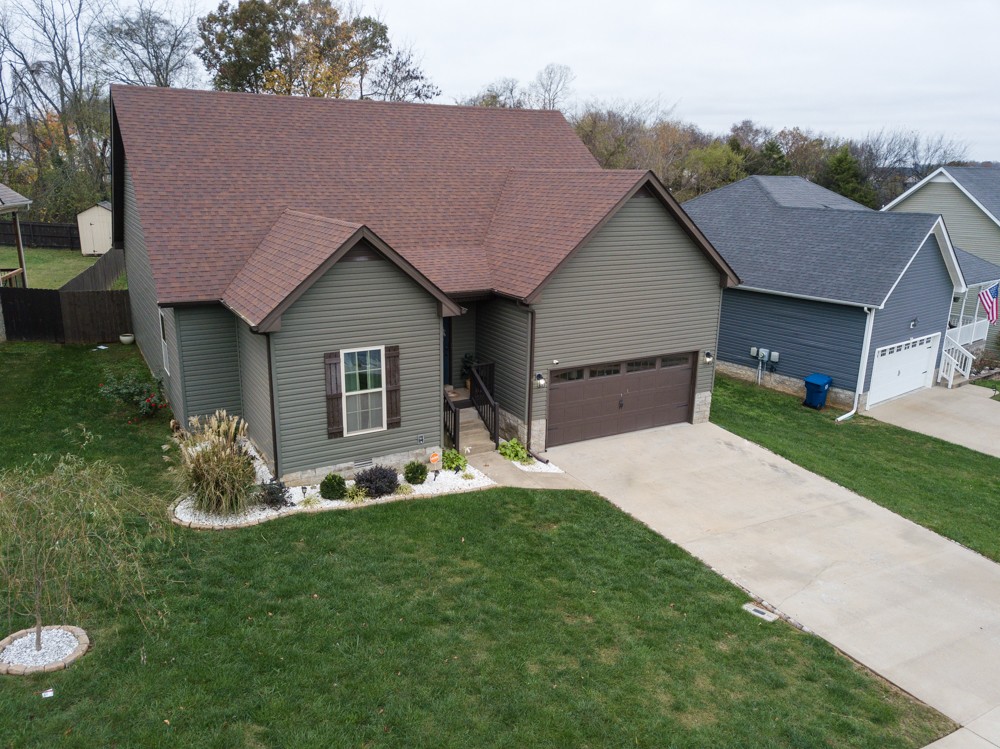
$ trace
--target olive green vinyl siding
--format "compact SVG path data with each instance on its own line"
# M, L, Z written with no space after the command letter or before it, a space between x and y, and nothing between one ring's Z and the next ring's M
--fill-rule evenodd
M157 304L157 297L132 179L126 163L124 186L124 249L131 310L136 341L153 375L163 380L173 412L183 420L184 406L178 373L177 345L173 309L164 309L164 318L168 348L168 361L164 367L161 342L160 309Z
M530 316L527 309L509 300L495 298L485 302L480 302L477 307L476 334L476 354L479 361L495 362L495 376L494 395L499 407L525 421L527 412L527 392L529 376Z
M461 381L463 358L466 353L476 354L476 306L473 302L467 305L468 311L463 315L450 318L451 322L451 360L452 384L458 386Z
M280 331L271 334L275 404L278 426L279 470L283 475L440 445L443 413L441 320L437 301L391 263L384 260L342 261L332 267L282 315ZM330 439L327 435L324 353L348 349L395 345L400 346L401 428ZM423 446L417 441L423 435Z
M273 458L274 454L271 407L271 396L267 336L262 334L254 334L243 320L237 320L240 380L242 399L242 415L247 424L248 434L252 442L263 455L273 470Z
M535 369L549 379L549 370L640 357L695 351L716 350L721 299L720 274L655 197L641 191L625 204L553 277L535 304ZM712 391L714 367L697 357L696 392ZM535 389L533 419L544 419L547 412L547 388Z
M236 319L232 312L220 305L177 308L175 312L181 367L181 379L186 418L210 414L221 408L230 414L241 415L242 409Z
M964 250L996 264L1000 264L1000 227L992 220L959 188L951 182L932 182L928 183L891 209L892 211L929 213L942 215L953 244Z
M944 334L947 330L954 287L935 236L931 235L923 244L885 303L884 308L876 311L869 350L865 387L866 393L870 387L876 349L893 344L938 333L942 336L937 355L936 367L940 360ZM916 327L909 327L914 320Z

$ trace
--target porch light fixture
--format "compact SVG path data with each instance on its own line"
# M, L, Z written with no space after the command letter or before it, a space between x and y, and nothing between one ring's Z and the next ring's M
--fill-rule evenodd
M705 360L705 362L711 364L714 360L714 356L712 352L710 351L706 351L704 356Z
M546 382L541 372L537 372L535 375L535 384L536 388L542 388L546 386Z
M910 321L909 325L910 329L915 329L917 325L919 319L915 317Z

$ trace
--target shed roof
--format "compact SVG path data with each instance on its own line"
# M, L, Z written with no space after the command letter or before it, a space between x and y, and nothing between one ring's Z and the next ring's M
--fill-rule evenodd
M1 183L0 184L0 213L10 212L18 209L28 207L32 201Z
M523 299L642 182L656 179L646 172L603 171L559 112L285 97L171 89L112 86L113 126L125 153L140 213L160 304L219 301L241 275L287 210L366 227L439 288L452 295L492 291ZM727 278L735 276L703 237L697 243ZM677 215L687 219L671 197L664 197Z
M684 208L733 267L747 288L856 305L881 306L926 238L939 224L939 215L912 213L879 213L798 177L773 177L753 176L686 202ZM951 253L949 241L942 252Z

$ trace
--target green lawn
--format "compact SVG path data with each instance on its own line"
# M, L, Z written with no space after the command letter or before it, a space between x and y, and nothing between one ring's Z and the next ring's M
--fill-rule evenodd
M920 747L954 728L949 721L858 668L823 641L782 623L766 624L739 609L747 597L683 551L591 493L496 489L484 492L291 518L239 531L201 533L177 528L171 550L149 558L157 582L149 601L159 614L147 631L130 616L82 598L78 620L92 635L94 650L66 672L28 678L0 678L0 747L340 747L435 747L628 746L651 747ZM166 416L132 426L94 395L105 367L126 371L140 366L134 346L103 351L36 344L0 344L5 387L1 423L2 465L18 466L38 450L61 451L72 445L61 430L81 422L103 437L88 450L126 466L133 480L167 500L170 490L159 448L166 436ZM56 689L53 700L38 697L46 686ZM6 629L25 624L0 618Z
M712 406L712 421L732 432L754 442L885 507L1000 562L1000 459L858 415L841 424L834 421L843 412L830 408L820 412L801 406L801 399L721 376L717 377Z
M97 257L85 257L77 250L34 248L25 248L25 261L29 286L33 288L58 288L96 262ZM15 247L0 246L0 268L18 268L18 260Z

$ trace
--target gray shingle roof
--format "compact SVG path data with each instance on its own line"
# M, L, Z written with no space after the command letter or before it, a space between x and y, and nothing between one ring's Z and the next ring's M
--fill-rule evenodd
M937 215L916 213L878 213L798 177L766 177L754 176L686 202L683 207L741 278L743 287L860 305L881 306L895 283L938 219Z
M29 206L31 201L0 182L0 213L8 212L20 208Z
M967 285L972 285L990 282L1000 279L1000 267L975 255L955 247L955 251L962 273Z
M948 166L943 169L975 198L996 218L1000 221L1000 168L984 167L954 167Z

